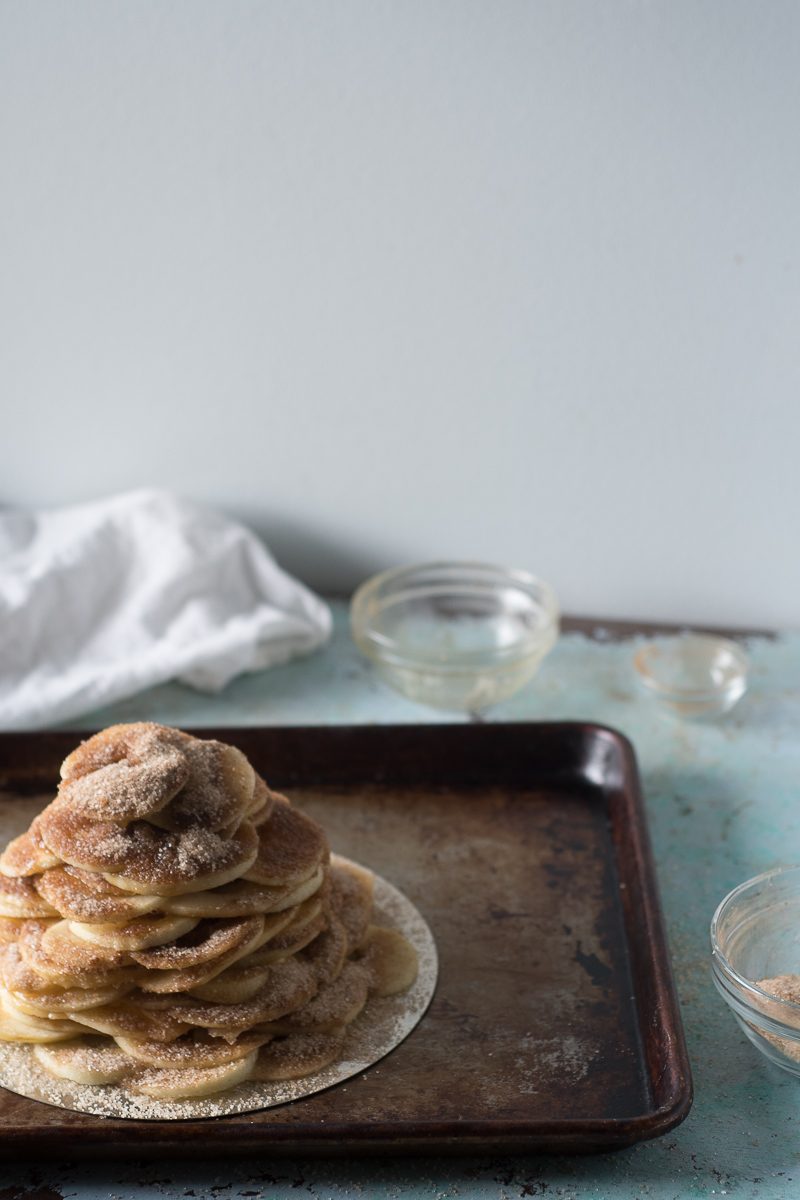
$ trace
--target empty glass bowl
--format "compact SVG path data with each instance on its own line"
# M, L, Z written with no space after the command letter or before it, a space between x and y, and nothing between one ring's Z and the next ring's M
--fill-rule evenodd
M711 924L712 969L714 982L750 1041L772 1062L795 1075L800 1075L800 866L773 870L747 881L731 892L718 907Z
M698 718L718 716L730 710L745 693L747 685L748 659L743 650L733 641L724 637L689 633L658 638L643 645L634 655L634 666L645 689L669 711L683 717Z
M396 568L370 578L355 592L350 609L353 639L388 684L413 700L443 709L477 712L509 697L529 681L558 637L559 614L557 600L550 586L523 571L472 562L435 562Z

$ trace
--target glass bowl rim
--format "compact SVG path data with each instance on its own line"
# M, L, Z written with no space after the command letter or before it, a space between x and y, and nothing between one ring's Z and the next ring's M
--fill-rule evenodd
M722 697L731 685L731 679L724 684L711 686L707 688L670 686L664 683L651 671L646 662L647 656L659 642L671 639L677 641L690 638L714 643L727 649L736 661L742 679L746 681L749 669L749 659L746 653L736 641L723 635L688 632L665 634L658 638L651 638L637 648L633 656L633 664L641 683L659 697L701 701Z
M732 965L719 944L717 931L724 909L739 897L741 893L752 886L766 882L775 877L796 872L800 875L800 864L774 867L744 881L733 889L720 901L711 920L710 935L713 961L732 982L743 991L746 997L752 996L765 999L784 1008L787 1013L800 1014L800 1002L784 999L766 991L742 974ZM800 1039L800 1027L796 1026L786 1026L796 1039ZM763 1015L758 1007L754 1007L754 1014Z
M509 662L519 661L533 655L546 653L552 645L558 632L560 611L555 591L550 584L526 570L478 560L457 560L433 559L404 564L386 569L367 578L357 587L350 601L351 627L354 639L363 651L383 664L424 670L440 674L465 673L480 666L483 671L503 670ZM441 662L405 651L398 646L397 640L375 632L366 610L371 600L380 603L379 592L386 584L393 584L407 576L412 587L416 575L437 570L462 571L464 584L480 584L484 581L469 578L470 574L486 573L495 577L484 582L493 589L499 585L511 586L532 598L535 591L541 615L537 628L504 648L464 653L454 662Z

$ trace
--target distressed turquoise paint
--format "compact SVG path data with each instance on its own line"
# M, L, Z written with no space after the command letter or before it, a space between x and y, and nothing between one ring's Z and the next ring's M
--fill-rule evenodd
M753 669L750 692L729 717L713 724L687 724L663 714L637 692L631 669L632 642L618 644L571 635L563 637L537 678L525 691L492 712L492 720L589 719L618 727L634 741L642 771L651 831L695 1078L696 1102L687 1122L669 1136L619 1154L581 1159L407 1160L355 1164L222 1162L49 1168L23 1176L13 1169L0 1176L0 1195L25 1196L27 1188L55 1188L84 1200L101 1197L183 1196L285 1200L306 1195L331 1198L456 1197L480 1200L535 1196L580 1200L675 1200L686 1197L757 1197L761 1200L794 1200L800 1193L800 1083L766 1064L739 1032L709 982L707 932L712 909L731 886L770 866L800 859L800 633L773 640L755 639L750 642ZM270 672L238 680L218 697L204 697L174 684L86 717L83 728L144 717L180 724L288 724L445 721L454 718L422 709L384 689L350 643L343 606L337 606L335 639L323 653Z

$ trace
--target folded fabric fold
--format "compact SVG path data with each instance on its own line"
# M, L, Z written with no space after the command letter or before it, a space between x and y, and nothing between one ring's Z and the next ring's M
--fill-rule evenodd
M143 689L175 678L204 691L218 691L236 675L277 665L322 645L331 633L329 606L278 566L265 546L251 531L227 518L159 490L141 490L100 501L53 510L0 512L0 727L7 729L35 728L62 721L133 695Z

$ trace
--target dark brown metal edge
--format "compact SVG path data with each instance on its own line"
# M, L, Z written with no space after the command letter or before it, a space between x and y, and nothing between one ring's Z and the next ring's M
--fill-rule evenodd
M632 742L622 733L607 726L593 725L596 735L614 743L624 764L621 772L628 786L611 792L609 802L620 883L624 885L621 896L636 994L638 1015L655 1107L653 1112L639 1119L642 1139L659 1136L685 1119L693 1103L693 1081L667 937L637 760Z
M595 617L565 616L561 619L561 631L568 633L582 633L593 640L611 642L626 641L638 636L651 637L689 632L727 637L736 640L744 640L755 637L774 640L779 634L773 629L742 627L732 627L690 622L664 622L630 619L604 619Z
M544 1128L514 1134L506 1129L473 1133L461 1130L418 1136L407 1134L366 1139L361 1128L351 1135L334 1130L328 1139L313 1138L313 1131L302 1136L294 1129L290 1136L264 1137L263 1127L255 1127L235 1141L225 1133L212 1138L207 1131L195 1140L174 1129L168 1137L141 1132L134 1138L127 1131L124 1139L116 1137L116 1131L98 1129L95 1137L76 1140L72 1131L38 1132L7 1125L0 1147L0 1161L15 1159L26 1153L52 1153L78 1159L114 1159L127 1156L142 1159L169 1156L202 1158L217 1156L222 1152L239 1158L268 1155L312 1159L368 1158L387 1155L464 1157L473 1154L519 1154L580 1155L616 1152L668 1131L672 1125L644 1138L638 1128L594 1129L556 1127L552 1131Z
M505 738L517 742L525 733L552 734L579 743L592 732L596 750L602 748L599 762L586 764L570 762L570 774L582 767L600 774L607 791L620 881L625 884L624 915L636 985L637 1004L655 1109L625 1118L544 1122L416 1123L378 1123L366 1130L362 1125L256 1126L238 1117L213 1119L229 1148L238 1153L267 1149L284 1154L378 1153L387 1150L406 1153L461 1152L491 1148L510 1151L592 1152L622 1148L667 1132L685 1117L692 1103L691 1074L669 957L636 760L632 744L622 733L603 725L583 722L537 722L508 724L423 726L347 726L196 729L192 732L246 743L256 738L288 736L301 742L310 736L333 740L354 736L379 742L420 736L500 742ZM15 1145L99 1153L108 1146L108 1134L118 1135L110 1152L199 1152L212 1140L208 1153L214 1153L218 1138L209 1139L210 1122L110 1122L98 1117L93 1125L41 1132L22 1126L4 1125L4 1133ZM0 733L0 787L4 752L9 745L24 749L24 759L40 773L43 742L56 760L89 733ZM657 1003L669 1058L665 1068L656 1060L657 1045L649 1037L648 1004Z

